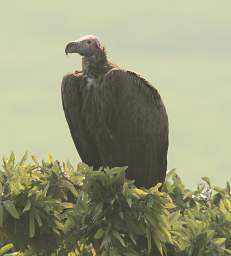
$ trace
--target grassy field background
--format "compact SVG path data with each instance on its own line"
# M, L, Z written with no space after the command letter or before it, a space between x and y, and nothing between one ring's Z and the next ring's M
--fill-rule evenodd
M59 159L69 159L73 162L80 161L71 139L61 106L60 85L63 75L68 72L80 68L80 58L76 55L65 57L64 52L65 43L86 34L98 34L106 44L110 59L125 68L139 72L157 87L165 103L169 115L170 129L169 169L176 167L188 186L195 186L201 176L209 175L216 184L223 184L231 178L231 159L230 155L231 133L231 30L230 1L224 0L185 1L181 0L171 1L96 1L35 1L24 0L20 1L5 1L1 3L0 18L0 29L1 33L0 48L0 156L14 150L19 157L26 150L45 158L49 150Z

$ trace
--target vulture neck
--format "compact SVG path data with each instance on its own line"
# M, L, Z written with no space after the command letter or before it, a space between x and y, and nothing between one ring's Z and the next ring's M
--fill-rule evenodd
M102 51L97 53L90 57L83 57L82 60L82 65L83 73L89 77L94 78L98 78L101 76L102 76L112 68L112 65L108 62L105 50Z

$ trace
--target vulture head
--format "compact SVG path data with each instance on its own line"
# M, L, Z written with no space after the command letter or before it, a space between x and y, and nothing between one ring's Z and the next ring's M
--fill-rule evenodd
M97 36L91 35L86 35L88 36L84 36L79 39L75 41L69 42L66 46L65 51L66 55L70 53L77 53L84 57L91 57L95 55L104 51L104 47Z

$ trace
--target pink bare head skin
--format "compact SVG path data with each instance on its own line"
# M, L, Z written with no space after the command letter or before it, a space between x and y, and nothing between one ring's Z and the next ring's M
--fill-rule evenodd
M66 54L73 53L77 53L85 57L90 57L100 52L104 51L104 47L99 38L100 37L98 37L94 35L88 35L84 36L75 41L70 42L66 45L65 52Z

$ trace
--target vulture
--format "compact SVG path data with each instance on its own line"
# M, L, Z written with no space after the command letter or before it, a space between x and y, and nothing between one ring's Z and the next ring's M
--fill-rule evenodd
M164 181L167 167L168 135L168 119L165 107L158 91L145 79L137 73L124 69L110 62L107 57L105 46L97 36L92 35L82 36L79 40L69 42L66 46L65 50L65 54L76 53L82 56L82 70L67 74L63 77L61 88L63 108L73 141L82 161L91 166L96 170L101 167L111 167L127 166L126 178L134 180L136 186L148 188L158 183Z

